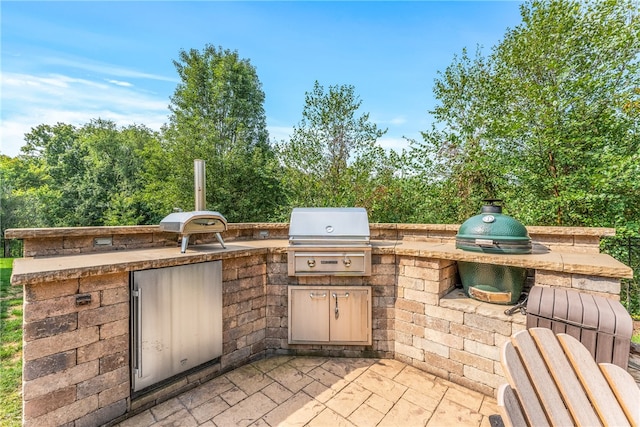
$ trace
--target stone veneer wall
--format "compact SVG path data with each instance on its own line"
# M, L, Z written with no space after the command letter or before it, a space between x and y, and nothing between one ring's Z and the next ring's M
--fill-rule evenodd
M23 415L25 426L56 425L99 425L120 420L198 385L228 370L271 354L300 354L394 358L490 396L504 380L499 361L499 347L514 333L525 328L523 315L505 316L503 306L488 304L466 298L460 290L454 289L457 269L454 261L427 258L389 248L373 251L373 276L361 278L347 277L316 278L287 276L287 256L284 247L223 254L223 354L217 362L166 386L130 399L129 272L123 272L24 285ZM287 286L292 284L311 285L370 285L372 289L372 310L373 342L371 346L288 345L287 340ZM543 270L536 270L534 280L537 285L566 287L619 299L620 280ZM25 255L64 255L110 249L93 247L93 238L79 235L68 237L25 238ZM449 241L455 234L456 226L435 227L393 224L389 225L372 224L372 238L438 241ZM177 245L177 239L153 232L146 226L137 231L121 228L101 228L97 234L113 236L114 250L156 246ZM591 236L559 236L537 229L540 240L559 251L569 248L577 252L596 253L598 240ZM286 236L286 226L257 224L249 227L231 227L227 240L261 239ZM91 296L90 304L76 305L77 296Z
M24 286L23 383L23 417L25 426L63 425L75 421L75 426L91 426L106 422L125 413L129 405L129 281L127 273L117 273L103 276L65 280L51 283L41 283ZM77 295L89 295L92 301L86 305L76 305Z

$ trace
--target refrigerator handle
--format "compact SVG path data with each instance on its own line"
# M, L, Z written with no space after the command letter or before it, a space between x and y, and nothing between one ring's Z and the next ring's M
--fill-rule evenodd
M135 322L136 326L135 353L135 372L137 377L140 378L142 377L142 353L141 348L142 342L141 307L142 307L141 300L141 289L134 289L132 293L135 300L136 313Z

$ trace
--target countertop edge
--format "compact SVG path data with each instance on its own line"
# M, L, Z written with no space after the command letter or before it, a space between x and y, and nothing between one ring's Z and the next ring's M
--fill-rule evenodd
M158 268L268 253L282 253L288 251L288 241L283 239L264 239L266 240L230 241L225 249L216 244L209 244L190 247L183 255L177 247L152 248L85 254L15 259L10 284L17 286L59 280L76 279L91 276L147 269ZM615 278L633 278L633 270L629 267L606 254L586 254L548 251L542 251L528 255L490 254L464 251L455 248L454 243L443 243L391 241L372 241L372 254L377 255L391 254L395 255L474 262L511 266L576 274Z

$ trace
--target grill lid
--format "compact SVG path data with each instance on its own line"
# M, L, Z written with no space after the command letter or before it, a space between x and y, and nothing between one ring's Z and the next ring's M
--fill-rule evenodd
M461 225L456 236L456 248L477 252L516 254L524 254L531 253L532 249L531 240L525 226L513 218L501 213L503 208L493 203L501 201L497 199L485 199L490 204L483 206L480 214L470 218Z
M293 208L289 228L289 244L369 244L370 232L367 211L363 208Z

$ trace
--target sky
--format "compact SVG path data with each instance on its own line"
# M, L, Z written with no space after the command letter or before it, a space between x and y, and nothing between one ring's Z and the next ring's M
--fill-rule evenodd
M388 132L377 142L384 148L398 150L408 147L407 138L421 141L421 131L429 130L433 121L430 111L437 105L433 90L435 80L465 48L472 54L479 48L485 56L503 39L507 30L521 24L520 1L350 1L238 1L234 2L212 1L67 1L2 1L0 5L1 75L0 98L0 153L13 157L19 154L25 135L38 125L64 123L81 126L96 118L111 120L121 127L139 123L157 131L168 120L170 99L179 81L173 61L178 59L180 50L203 50L208 44L237 52L254 66L266 97L264 105L271 142L286 140L301 120L305 96L317 81L328 91L329 86L351 85L362 103L358 114L368 113L370 121Z

